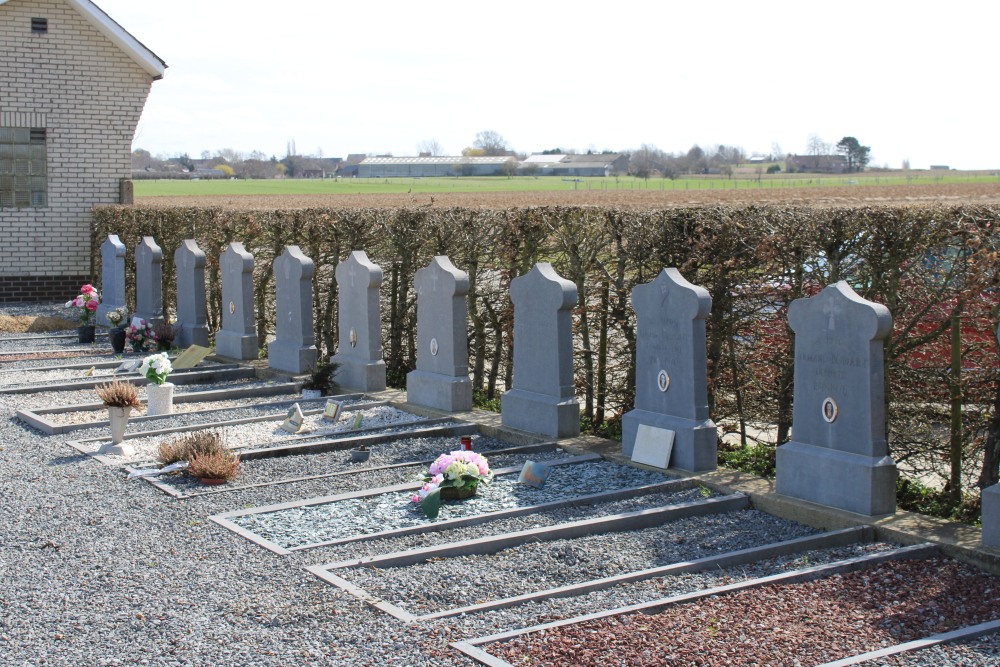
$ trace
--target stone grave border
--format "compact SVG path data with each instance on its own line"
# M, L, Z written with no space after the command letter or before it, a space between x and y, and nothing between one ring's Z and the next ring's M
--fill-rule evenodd
M100 355L105 355L103 348L94 345L85 347L57 348L25 349L0 350L0 362L15 363L19 361L43 359L47 357L54 359L70 359L78 357ZM13 356L24 356L33 357L30 359L20 359L9 361L5 358Z
M16 410L16 416L33 427L49 435L57 435L79 430L101 427L107 427L109 423L108 419L70 424L61 424L46 419L44 415L90 411L108 411L102 402ZM172 402L176 404L210 401L232 400L243 398L270 396L297 392L300 385L294 382L272 384L253 387L220 389L201 392L175 393ZM169 418L176 415L160 415L144 416L130 417L129 423L141 423L149 420ZM213 408L204 410L191 411L177 414L196 415L225 410L230 408ZM287 400L269 403L257 404L253 407L270 406L293 402Z
M255 368L234 363L232 364L220 364L214 367L178 370L171 373L168 380L176 385L195 384L242 379L253 379L257 377ZM110 380L107 376L96 379L79 380L57 384L33 385L20 385L0 388L0 394L20 394L91 389ZM151 383L147 378L130 374L118 378L138 386L143 386Z
M775 584L797 583L860 570L892 560L929 558L941 554L936 545L929 543L917 544L783 573L762 577L623 607L578 616L510 631L449 643L451 647L479 663L491 667L514 667L511 663L496 657L480 647L526 635L593 620L636 613L653 614L673 605Z
M23 368L8 368L0 369L0 375L12 373L28 373L49 371L56 370L64 370L87 369L92 367L96 369L110 368L120 366L124 358L120 357L115 358L114 355L99 355L102 356L110 356L109 360L89 363L85 362L66 364L56 364L44 366L38 366Z
M27 336L16 335L9 337L0 338L0 342L13 342L25 340L50 340L54 338L66 338L71 339L79 337L77 333L44 333L42 334L35 334ZM107 331L97 330L97 336L107 335ZM98 327L99 330L104 327Z
M671 564L529 593L431 613L415 615L396 605L375 597L332 571L366 567L384 569L418 564L426 561L475 554L492 553L530 541L544 541L569 537L583 537L597 531L580 534L548 536L543 532L554 527L549 527L425 548L420 548L354 560L306 567L313 574L404 622L426 621L506 608L553 598L577 596L623 584L685 573L694 573L746 564L774 557L788 555L816 549L834 548L875 541L875 530L869 527L860 526L815 534ZM678 512L668 520L704 515L709 512ZM687 509L706 501L696 501L672 506ZM717 501L733 499L734 495L711 499ZM603 532L617 531L616 526Z
M188 425L125 434L124 440L153 436L187 432L250 423L269 421L280 421L285 418L285 414L272 414L260 416ZM111 442L109 436L66 441L67 445L112 467L122 467L126 465L136 465L149 462L149 459L125 463L119 462L96 452L100 445ZM322 445L341 438L328 438L338 433L314 435L312 432L299 435L291 435L287 438L276 442L291 442L316 439L321 441L313 444ZM390 405L388 401L381 400L352 405L345 408L344 413L386 405ZM345 434L361 434L377 432L393 426L389 425L341 432ZM441 419L437 420L420 420L401 423L407 425L428 424L453 420ZM322 414L322 409L303 410L304 415ZM318 399L306 399L300 402L325 400L326 396ZM233 408L222 408L223 412ZM285 449L283 446L271 449Z
M267 482L231 486L209 487L202 491L190 492L180 492L173 486L165 483L157 477L143 477L143 479L170 496L180 499L209 495L330 478L363 473L424 465L429 465L435 458L367 467L361 467L354 469ZM360 444L374 445L414 437L411 431L381 435L371 435L355 440L337 441L338 446L327 451L342 451ZM520 445L486 451L489 456L547 451L556 449L560 446L554 442L548 442L529 445ZM445 428L434 432L423 433L415 437L427 437L468 434L476 433L474 424L461 424L451 428ZM247 459L241 452L241 460L263 460L285 456L285 452L273 456L256 456ZM125 465L124 470L130 473L142 469ZM269 450L252 450L256 452L265 452Z
M845 667L883 658L921 650L942 644L974 638L1000 630L1000 620L994 620L967 627L914 640L823 664L816 667Z
M321 547L422 533L481 524L497 519L523 515L558 507L570 507L602 500L609 501L625 499L665 491L681 490L696 487L697 483L687 480L672 480L664 482L585 495L572 498L448 520L430 522L426 524L357 535L289 548L282 547L234 523L231 519L243 516L270 513L309 506L329 504L345 500L412 491L420 488L421 482L405 483L338 494L226 512L208 516L212 521L279 555L288 555L294 552ZM603 460L598 454L583 454L547 461L552 466L571 465ZM521 465L494 470L495 476L520 474Z

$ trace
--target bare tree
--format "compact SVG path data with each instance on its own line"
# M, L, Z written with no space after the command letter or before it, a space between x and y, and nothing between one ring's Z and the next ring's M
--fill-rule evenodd
M418 154L425 154L431 156L439 156L444 154L443 148L437 140L433 138L421 141L417 145Z
M495 131L491 130L478 132L473 143L473 148L481 150L483 155L488 156L501 156L508 155L510 151L503 137Z

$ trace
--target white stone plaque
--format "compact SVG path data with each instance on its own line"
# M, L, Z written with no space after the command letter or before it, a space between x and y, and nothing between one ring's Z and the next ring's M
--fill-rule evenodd
M281 424L280 428L285 431L294 434L300 432L304 423L304 415L298 403L295 403L288 411L285 421Z
M663 469L668 468L675 436L675 431L655 427L644 424L639 424L631 461Z

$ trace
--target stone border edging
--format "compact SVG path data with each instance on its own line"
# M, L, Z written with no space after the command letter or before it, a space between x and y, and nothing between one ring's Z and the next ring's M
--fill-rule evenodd
M256 378L256 373L253 368L234 364L222 364L218 367L210 369L195 369L174 371L170 376L170 381L176 385L195 384L201 383ZM0 394L22 394L92 389L99 385L108 381L112 378L102 377L95 380L81 380L59 384L43 385L20 385L12 387L0 388ZM144 377L124 376L120 378L138 386L143 386L151 382Z
M816 666L817 667L847 667L878 659L920 650L946 643L974 638L1000 630L1000 620L994 620L975 625L903 643Z

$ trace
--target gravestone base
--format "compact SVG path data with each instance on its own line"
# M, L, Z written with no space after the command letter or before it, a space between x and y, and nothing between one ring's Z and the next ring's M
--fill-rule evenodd
M275 340L268 344L268 367L295 374L311 373L316 370L318 352L316 346L298 346L291 342Z
M177 330L175 340L175 344L179 347L186 348L192 345L198 345L204 347L209 347L209 331L207 325L182 324Z
M555 397L519 389L511 389L501 396L501 421L503 425L524 431L556 438L579 436L580 431L580 404L575 398L561 401Z
M622 454L628 457L632 457L639 425L645 425L673 431L675 435L670 462L670 466L690 472L699 472L715 470L717 466L717 428L712 420L697 421L643 410L635 409L625 414L622 419Z
M241 360L256 360L258 357L258 352L257 335L247 334L242 335L231 331L221 330L216 335L216 354L224 357Z
M471 380L467 377L456 377L424 371L416 370L407 374L407 401L414 404L451 412L472 410L472 387Z
M386 389L386 366L384 360L370 361L338 354L330 358L330 362L340 364L333 378L338 386L361 391L381 391Z
M897 509L895 496L897 472L895 464L890 457L870 457L797 442L790 442L777 448L777 470L776 489L777 493L868 516L892 514Z
M982 538L984 546L1000 548L1000 483L983 489L981 496L982 500Z

